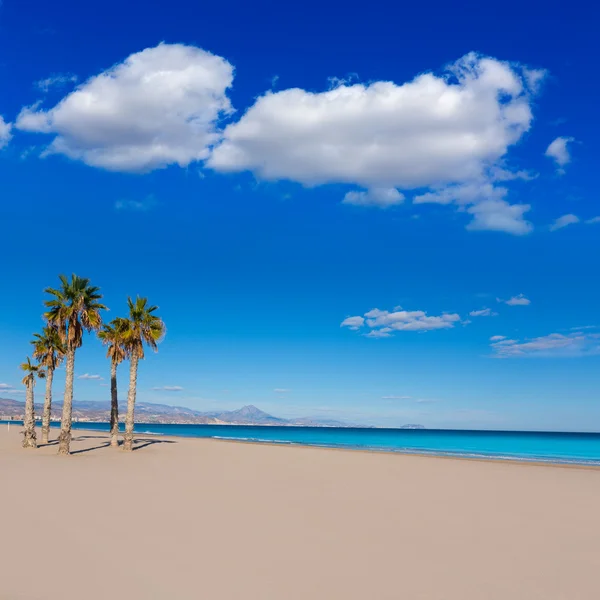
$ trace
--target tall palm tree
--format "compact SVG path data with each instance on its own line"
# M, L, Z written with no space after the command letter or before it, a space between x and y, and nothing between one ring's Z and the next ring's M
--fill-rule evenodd
M35 425L34 398L35 377L43 378L45 374L43 370L39 365L32 363L28 356L26 361L19 366L26 374L22 381L26 388L26 398L24 422L24 433L23 448L37 448Z
M79 277L73 274L70 280L64 275L59 275L60 283L59 289L48 288L44 291L52 297L44 303L48 310L44 315L49 324L57 329L61 340L66 350L66 378L58 453L62 455L68 455L70 451L74 370L76 349L82 345L83 332L96 331L100 329L102 322L100 311L107 308L98 301L102 298L98 287L90 285L89 279Z
M127 354L124 344L124 334L128 326L128 320L121 318L116 318L109 324L105 324L103 328L97 335L107 347L107 356L111 361L111 410L110 419L111 445L117 448L118 444L119 423L118 418L117 370L118 365L126 358Z
M66 350L56 327L48 325L44 327L41 334L37 333L33 335L35 339L31 342L34 347L33 357L36 358L41 366L45 367L46 377L46 386L42 420L42 443L48 443L51 416L53 376L55 370L63 360Z
M164 335L166 330L163 321L153 313L159 308L148 304L147 298L142 298L138 296L135 301L128 297L129 316L124 334L124 342L130 361L130 377L124 441L123 449L131 452L133 443L134 415L136 395L137 375L138 364L139 360L144 358L144 343L157 352L157 344Z

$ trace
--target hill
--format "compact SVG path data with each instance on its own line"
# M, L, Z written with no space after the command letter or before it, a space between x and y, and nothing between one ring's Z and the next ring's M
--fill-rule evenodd
M136 421L147 423L180 424L223 424L248 425L311 426L316 427L323 426L348 427L348 424L338 421L310 418L288 419L279 418L269 414L252 405L248 405L234 411L221 411L203 412L184 407L140 402L136 402ZM105 422L109 420L110 412L110 406L109 402L87 401L73 401L73 420L81 422ZM0 398L0 418L9 418L18 419L23 417L24 411L24 402L11 399ZM52 409L52 420L60 420L62 409L62 403L54 401ZM35 403L36 416L41 417L42 404ZM124 417L124 401L122 401L121 414L121 421Z

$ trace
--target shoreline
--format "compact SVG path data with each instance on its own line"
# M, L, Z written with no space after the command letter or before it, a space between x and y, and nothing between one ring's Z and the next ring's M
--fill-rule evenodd
M375 448L366 448L347 446L340 446L294 442L279 442L257 440L229 439L223 437L201 436L185 436L150 432L134 431L135 436L151 436L166 440L200 440L249 445L260 445L276 447L301 448L315 449L357 453L370 455L375 454L422 458L439 459L497 464L507 464L525 466L550 467L583 470L600 471L600 464L591 464L583 462L572 462L510 457L511 458L495 458L487 455L477 456L466 456L458 454L411 451ZM77 427L72 430L90 433L108 433L108 430L92 429L86 429L82 427ZM55 426L51 424L51 429L58 429L59 423ZM147 425L153 426L149 423L138 423L139 426ZM97 424L109 425L105 422L93 422ZM206 425L217 427L222 425ZM242 425L248 427L252 426Z

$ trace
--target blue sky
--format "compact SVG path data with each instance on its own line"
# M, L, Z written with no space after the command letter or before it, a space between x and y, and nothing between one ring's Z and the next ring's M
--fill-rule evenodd
M431 427L600 430L600 208L596 183L599 132L595 15L547 2L542 15L534 4L507 3L499 15L479 3L460 14L445 3L410 6L309 2L296 9L270 2L202 6L188 1L125 3L108 0L97 6L5 0L0 8L0 72L4 83L0 106L0 213L4 249L0 303L0 396L22 396L18 366L28 352L32 333L40 328L44 287L56 283L58 273L78 273L102 288L111 318L124 314L127 295L143 294L158 306L169 330L158 355L148 356L140 371L138 399L214 410L252 403L279 416L317 416L385 426L416 422ZM76 400L108 399L108 364L98 341L90 337L77 355ZM62 392L62 373L56 377L56 396ZM126 368L121 368L121 391L126 387Z

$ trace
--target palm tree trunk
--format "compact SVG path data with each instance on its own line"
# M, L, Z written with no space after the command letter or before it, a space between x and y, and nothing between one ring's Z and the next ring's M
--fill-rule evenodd
M111 361L111 412L110 419L111 441L111 446L118 447L118 435L119 431L118 410L117 380L117 365L115 361Z
M66 379L63 406L61 424L61 431L59 437L59 442L58 455L69 455L70 451L72 416L73 385L74 375L75 349L70 349L67 351L66 374Z
M51 416L52 394L52 386L54 369L47 368L45 397L43 410L42 425L42 443L46 444L49 440L49 433Z
M138 362L139 360L136 352L134 351L131 357L130 364L130 378L128 394L128 399L124 440L123 449L127 451L132 451L133 446L134 412L135 408Z
M35 425L34 400L34 394L33 389L34 383L33 379L26 384L26 400L24 424L24 433L23 448L37 448Z

